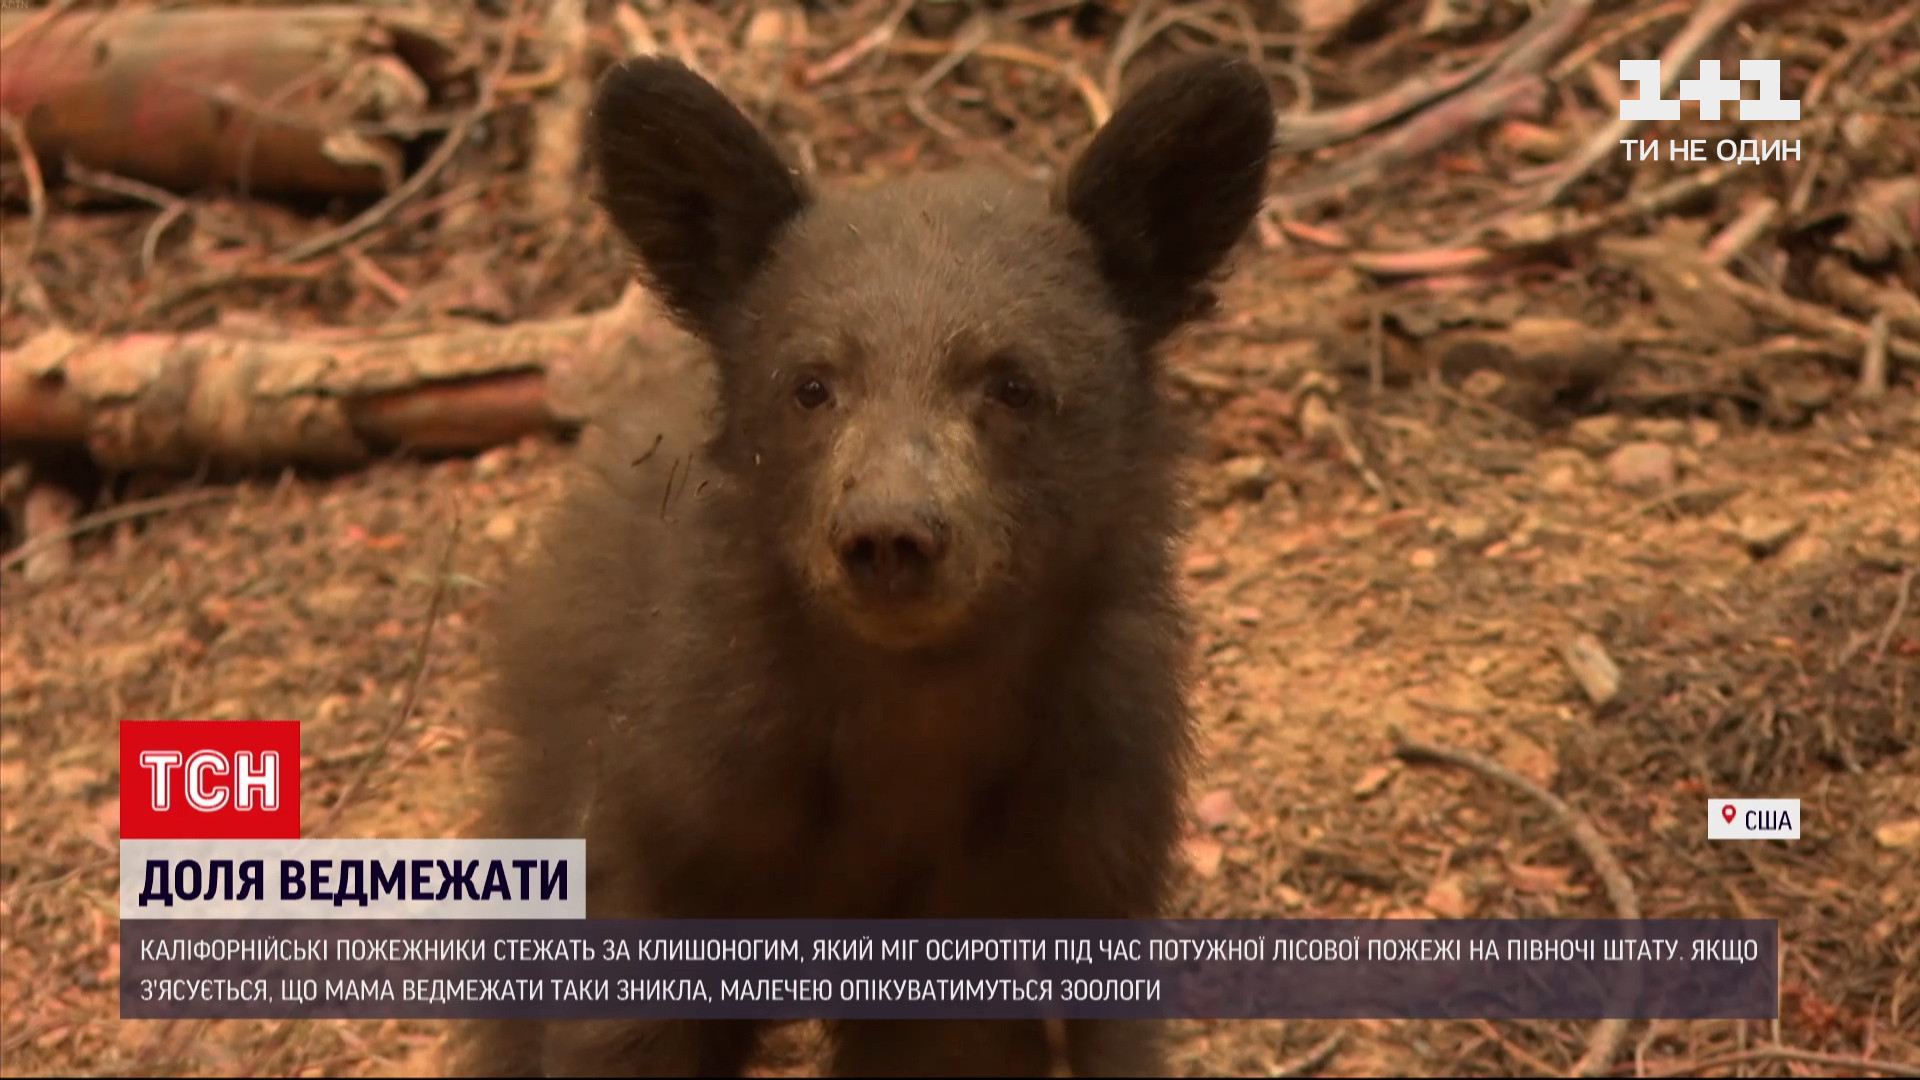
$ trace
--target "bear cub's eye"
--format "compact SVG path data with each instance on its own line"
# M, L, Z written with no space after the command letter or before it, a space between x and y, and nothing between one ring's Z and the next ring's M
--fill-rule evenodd
M996 401L1009 408L1017 410L1026 408L1033 401L1034 391L1030 384L1018 376L998 376L992 382L990 388L990 396Z
M814 410L828 403L832 396L831 391L825 382L817 377L809 376L798 380L794 390L794 399L801 408L807 410Z
M1002 354L996 356L989 369L989 375L985 385L986 394L992 400L1008 409L1019 410L1027 408L1037 396L1035 385L1026 375L1016 356Z

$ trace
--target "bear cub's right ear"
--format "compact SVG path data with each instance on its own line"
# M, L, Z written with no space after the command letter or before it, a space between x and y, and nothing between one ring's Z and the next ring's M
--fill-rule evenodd
M811 202L811 195L759 129L713 85L674 59L647 56L618 65L605 76L596 91L588 127L590 152L601 178L600 202L639 258L642 276L683 327L713 341L754 274L761 268L779 232Z

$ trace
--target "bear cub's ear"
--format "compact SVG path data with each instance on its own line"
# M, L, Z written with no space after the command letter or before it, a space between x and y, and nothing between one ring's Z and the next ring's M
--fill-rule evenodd
M626 62L609 71L597 89L588 126L590 152L601 178L600 202L640 260L642 277L685 328L709 340L714 339L755 273L760 269L780 231L810 203L811 195L756 126L715 87L676 60L648 56Z
M1262 203L1276 125L1270 91L1263 75L1249 63L1223 56L1181 61L1156 73L1127 98L1075 162L1056 196L1055 203L1091 236L1105 276L1123 310L1134 320L1141 346L1152 346L1185 322L1205 313L1213 301L1207 282L1247 230Z

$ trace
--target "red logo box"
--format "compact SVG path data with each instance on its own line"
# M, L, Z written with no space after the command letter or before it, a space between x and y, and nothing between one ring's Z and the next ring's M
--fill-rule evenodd
M296 721L122 721L120 733L120 822L122 839L300 839L300 723Z

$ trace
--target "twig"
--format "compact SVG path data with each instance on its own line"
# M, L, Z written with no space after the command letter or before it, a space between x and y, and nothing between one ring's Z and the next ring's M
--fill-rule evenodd
M1920 53L1911 53L1899 62L1877 73L1867 80L1862 97L1870 99L1879 97L1899 86L1912 83L1916 78L1920 78ZM1890 103L1883 108L1890 114L1901 114L1912 115L1913 110L1911 106L1904 107Z
M1603 51L1636 32L1657 22L1687 14L1694 6L1692 0L1674 0L1669 3L1635 14L1602 32L1592 35L1579 46L1569 52L1551 69L1550 76L1555 81L1567 78L1580 70Z
M1616 529L1652 511L1667 508L1677 509L1681 503L1698 500L1713 503L1721 503L1746 490L1746 485L1739 483L1680 488L1667 492L1620 512L1606 523L1607 529Z
M1243 5L1235 3L1225 6L1225 12L1240 33L1248 52L1249 63L1257 69L1264 69L1267 63L1265 45L1251 16ZM1312 108L1313 94L1311 81L1303 65L1287 61L1284 65L1289 80L1293 82L1298 96L1294 106L1296 112Z
M128 503L86 516L62 528L29 539L19 547L0 557L0 570L9 569L43 548L119 523L200 504L227 500L235 497L232 491L220 489L195 491Z
M1388 504L1391 509L1400 509L1402 504L1382 478L1369 464L1345 420L1322 393L1314 392L1309 394L1303 403L1301 424L1303 433L1311 429L1322 431L1336 443L1344 456L1370 490Z
M1202 16L1229 9L1224 3L1206 2L1190 5L1176 4L1150 21L1145 21L1145 14L1151 7L1151 3L1141 2L1134 7L1115 39L1102 87L1108 99L1117 99L1122 93L1125 69L1144 47L1167 30L1177 25L1190 25ZM1252 59L1256 67L1260 64L1258 39L1256 35L1251 39L1254 52Z
M1723 267L1730 262L1772 225L1780 209L1779 202L1763 197L1747 204L1736 218L1723 229L1704 247L1702 257L1709 265Z
M961 29L948 53L910 86L906 93L906 104L910 112L930 128L951 140L958 141L965 137L965 133L939 117L927 102L927 95L969 56L989 40L993 26L987 17L976 15Z
M28 37L38 33L55 20L69 8L74 6L77 0L54 0L35 15L16 27L13 31L0 38L0 51L10 50L24 43Z
M1551 8L1535 16L1507 44L1492 71L1493 81L1500 77L1524 74L1541 74L1550 55L1578 31L1590 13L1595 0L1558 0Z
M140 277L154 277L154 263L159 257L159 241L180 217L186 217L186 203L179 202L160 211L154 222L146 228L146 236L140 240Z
M1871 1072L1900 1077L1920 1077L1920 1067L1852 1056L1835 1055L1776 1046L1770 1046L1688 1062L1678 1062L1665 1066L1655 1066L1650 1070L1659 1075L1676 1076L1701 1072L1711 1069L1764 1061L1778 1061L1818 1065L1850 1071L1855 1075Z
M1275 145L1290 151L1303 151L1334 145L1360 136L1459 89L1476 80L1490 68L1496 58L1489 58L1468 68L1453 72L1427 73L1412 77L1377 97L1322 111L1281 117Z
M1389 727L1389 736L1395 741L1394 756L1409 763L1438 762L1463 767L1516 790L1543 806L1561 827L1565 828L1599 875L1620 920L1636 921L1643 917L1632 882L1604 840L1588 820L1562 800L1514 771L1472 752L1409 739L1398 727ZM1597 1076L1609 1068L1628 1029L1627 1021L1607 1018L1596 1024L1590 1033L1588 1048L1570 1074L1585 1077Z
M1490 247L1465 247L1461 248L1431 248L1400 252L1354 252L1349 255L1349 263L1358 270L1382 277L1414 277L1455 274L1484 269L1496 263L1503 257L1503 253Z
M1496 89L1479 91L1497 99L1504 91L1497 85L1506 81L1500 77L1536 73L1548 55L1577 30L1591 8L1592 0L1560 0L1550 9L1532 19L1498 50L1460 70L1437 74L1427 73L1411 78L1378 97L1316 114L1282 117L1277 144L1290 150L1316 149L1354 138L1486 79ZM1481 111L1471 104L1455 114L1474 115Z
M1722 28L1760 0L1708 0L1695 9L1688 23L1660 55L1662 92L1669 92L1682 76L1685 68ZM1618 117L1594 134L1575 156L1524 203L1528 209L1554 203L1565 190L1611 153L1640 121Z
M253 265L213 271L194 276L169 289L148 296L126 322L133 324L146 324L168 313L181 304L233 285L314 281L332 271L326 267L265 266Z
M1485 269L1520 251L1543 248L1589 237L1636 217L1659 213L1702 192L1712 189L1733 175L1733 166L1713 165L1650 188L1595 214L1573 214L1551 211L1538 211L1478 228L1476 242L1461 246L1446 246L1398 252L1353 252L1348 260L1357 269L1380 276L1417 276L1456 273Z
M397 307L404 307L413 296L412 292L389 275L357 244L344 249L342 254L352 269L369 283L373 288Z
M1635 194L1597 213L1567 216L1548 209L1502 219L1489 230L1503 247L1535 247L1589 236L1642 216L1658 214L1719 185L1735 174L1734 166L1719 164L1696 170ZM1483 232L1478 239L1488 238Z
M1009 22L1023 22L1034 19L1062 13L1080 6L1082 0L1029 0L1029 2L1010 7L1000 14Z
M1488 717L1486 710L1476 708L1456 706L1441 702L1433 701L1411 694L1406 694L1403 699L1416 706L1442 715L1480 719Z
M1806 115L1816 109L1823 100L1828 89L1873 45L1893 39L1906 23L1920 16L1920 3L1914 3L1867 27L1851 37L1847 44L1825 63L1809 81L1802 95L1802 114Z
M179 207L184 212L192 213L197 224L224 240L244 240L249 238L236 224L210 212L207 207L194 204L164 189L145 182L110 172L89 167L68 156L62 165L65 178L83 186L105 193L144 202L163 210Z
M25 258L30 261L37 251L46 221L46 190L37 157L21 123L8 112L0 109L0 129L13 147L19 159L28 188L30 216L29 233Z
M1888 354L1891 337L1892 321L1890 314L1883 310L1873 316L1869 325L1869 333L1862 359L1855 394L1860 400L1877 401L1885 396L1888 383Z
M1369 391L1377 397L1385 392L1385 361L1384 304L1374 304L1370 313L1368 346L1369 380Z
M1275 1078L1302 1076L1326 1064L1335 1054L1343 1044L1346 1036L1344 1032L1336 1032L1303 1053L1279 1063L1268 1075Z
M105 871L118 866L118 856L109 856L95 860L81 863L54 877L14 885L6 892L9 904L18 905L27 897L43 890L50 890L82 876Z
M1829 119L1815 123L1815 144L1796 180L1786 205L1786 211L1789 218L1798 218L1806 209L1811 200L1814 187L1830 153L1836 133L1836 125Z
M1920 297L1900 288L1884 286L1849 268L1842 258L1824 258L1813 268L1810 283L1824 297L1837 303L1840 308L1868 317L1882 313L1888 315L1892 329L1920 335Z
M1757 313L1773 318L1803 331L1841 339L1862 348L1869 343L1870 329L1824 307L1772 292L1738 278L1724 269L1710 270L1707 284L1731 295ZM1888 349L1891 354L1908 363L1920 363L1920 345L1890 335Z
M1392 168L1430 151L1485 122L1539 100L1545 86L1537 76L1519 75L1454 97L1429 108L1376 143L1368 151L1274 197L1268 204L1282 211L1297 210L1325 200L1339 192L1375 182Z
M519 0L508 22L508 32L503 35L500 55L482 83L479 98L474 107L459 118L422 166L389 194L345 224L301 243L274 257L269 261L283 265L301 262L358 238L383 222L399 207L428 187L451 162L480 121L493 110L499 85L512 65L519 35L518 29L525 12L526 0Z
M49 1030L59 1021L49 1018L32 1022L21 1026L10 1036L0 1043L0 1057L11 1057L14 1052L36 1039Z
M1350 251L1353 245L1350 238L1337 228L1325 223L1315 224L1289 219L1280 219L1277 228L1286 236L1332 251Z
M704 78L712 78L711 74L702 63L687 27L686 13L683 5L667 4L666 9L667 37L672 47L674 56L689 68Z
M1115 36L1108 64L1103 88L1109 98L1118 97L1123 68L1147 41L1145 34L1147 15L1152 5L1148 0L1139 0L1132 7ZM1165 26L1160 26L1155 31L1156 35Z
M158 245L166 230L190 211L189 204L157 187L102 171L91 170L70 158L65 165L67 177L77 183L113 194L131 197L157 205L161 210L146 232L141 247L142 277L151 277L157 257Z
M658 39L644 18L630 3L620 2L615 5L613 12L613 21L625 47L626 55L632 57L651 55L661 52Z
M1006 42L987 42L973 52L979 57L1007 62L1047 72L1073 84L1086 105L1096 127L1104 124L1112 116L1112 104L1095 80L1071 61L1064 62L1032 49ZM944 57L952 51L952 45L942 42L909 40L891 42L888 51L895 54Z
M416 708L427 665L429 651L448 587L454 555L460 539L462 518L456 509L450 538L438 569L425 623L413 657L412 676L401 708L328 812L308 835L325 836L356 797L372 773L385 758L388 747L398 732L406 726Z
M1473 1022L1487 1038L1513 1058L1521 1065L1542 1077L1554 1075L1557 1071L1553 1066L1541 1058L1505 1038L1491 1022L1483 1019L1478 1019Z
M546 63L541 69L502 77L496 88L497 95L504 97L536 94L557 87L575 66L563 58L555 58Z
M849 45L818 64L809 66L803 74L803 82L808 86L813 86L836 76L869 54L888 45L898 30L900 24L914 6L915 0L898 0L885 17Z
M1886 624L1878 637L1871 664L1877 665L1887 649L1895 629L1899 624L1904 614L1909 598L1916 571L1912 566L1903 573L1895 605Z

